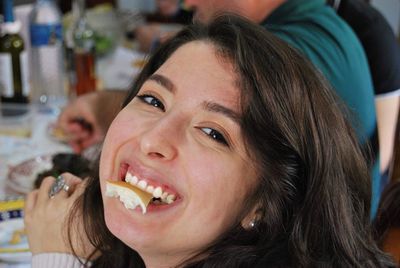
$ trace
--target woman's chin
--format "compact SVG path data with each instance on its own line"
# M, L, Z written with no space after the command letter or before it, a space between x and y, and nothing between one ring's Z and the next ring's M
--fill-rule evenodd
M173 228L173 217L174 213L171 211L175 210L175 204L170 208L149 205L147 212L143 214L142 210L139 206L134 209L127 209L119 199L106 197L104 202L105 220L107 228L117 237L128 245L139 244L142 246L147 247L146 245L152 246L159 241L159 237L162 237L169 233L169 229Z

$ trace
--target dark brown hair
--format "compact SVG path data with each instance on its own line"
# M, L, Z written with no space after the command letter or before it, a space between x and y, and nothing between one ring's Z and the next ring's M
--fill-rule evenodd
M382 194L377 213L377 215L374 221L373 225L375 229L375 238L378 242L381 247L383 246L383 242L387 237L388 232L392 228L400 228L400 180L395 180L386 186Z
M238 218L237 224L215 239L214 243L198 256L187 260L182 266L189 267L254 267L257 263L266 267L386 267L391 263L376 246L371 235L369 216L371 188L370 178L366 164L353 131L342 112L341 103L334 96L326 81L313 67L310 62L285 43L262 28L236 15L222 15L207 25L190 25L161 46L149 60L126 99L125 105L133 98L146 80L181 46L192 41L208 42L214 46L217 55L231 62L237 74L241 95L242 112L241 127L249 155L257 165L260 176L256 189L250 194L246 204L258 204L258 216L255 228L243 229ZM83 209L85 228L90 240L102 255L94 262L94 267L145 267L137 252L128 247L110 233L105 226L99 181L96 176L90 180L86 191L76 209Z

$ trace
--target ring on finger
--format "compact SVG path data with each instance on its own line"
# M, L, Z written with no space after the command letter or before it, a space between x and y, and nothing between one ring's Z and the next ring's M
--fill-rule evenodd
M70 188L71 187L67 184L65 182L62 188L62 190L63 190L68 193L68 192Z
M69 188L70 188L69 185L67 185L63 177L61 175L57 177L55 181L52 185L49 191L49 196L50 198L54 198L54 196L62 190L68 192Z

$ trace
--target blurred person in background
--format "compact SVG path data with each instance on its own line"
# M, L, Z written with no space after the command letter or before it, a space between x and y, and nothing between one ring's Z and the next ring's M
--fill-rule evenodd
M115 8L116 4L116 0L85 0L85 3L87 8L91 8L101 4L112 4ZM71 11L72 7L72 4L73 0L61 0L63 1L58 1L58 4L63 14L67 13L67 12Z
M368 61L373 81L375 93L375 102L377 112L380 154L380 169L382 176L381 189L383 189L388 180L390 166L393 155L394 146L399 107L400 81L400 48L396 37L391 27L383 15L366 1L360 0L329 0L328 4L334 8L339 16L347 22L353 29L360 41L365 51Z
M192 21L192 13L183 7L181 0L156 0L156 11L153 13L144 14L146 24L136 27L133 34L139 45L139 49L145 52L149 52L159 46L159 44L169 38L177 32L183 25L188 24Z
M144 14L147 22L171 23L186 24L191 23L192 19L192 12L185 8L183 4L182 5L182 0L155 0L156 8L155 13L150 13Z

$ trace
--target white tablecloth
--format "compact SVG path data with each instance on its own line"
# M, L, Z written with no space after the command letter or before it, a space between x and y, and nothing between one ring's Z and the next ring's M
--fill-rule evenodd
M29 113L30 113L29 122L25 122L29 124L32 132L31 137L27 138L21 138L17 137L0 135L0 198L6 197L5 188L4 186L9 166L17 165L23 161L32 158L36 156L50 154L58 152L71 152L70 147L51 138L49 132L49 125L57 119L60 109L56 107L52 107L51 109L45 109L44 111L36 105L30 105ZM0 129L2 128L1 121L0 123Z
M0 135L0 199L10 197L11 193L5 190L5 186L10 165L11 166L16 165L24 161L37 156L57 153L60 152L71 152L71 149L65 144L59 142L51 138L49 131L49 125L56 120L60 110L59 108L55 107L43 110L38 105L29 105L29 111L28 118L24 123L26 128L31 130L31 136L26 138L22 138L11 136ZM6 263L0 259L0 268L25 268L30 267L30 263ZM6 127L6 120L0 120L0 134Z

